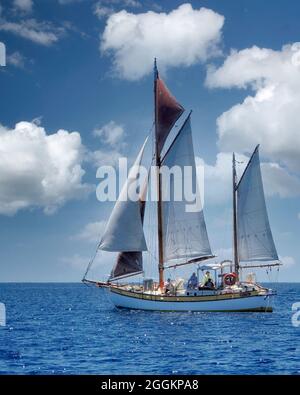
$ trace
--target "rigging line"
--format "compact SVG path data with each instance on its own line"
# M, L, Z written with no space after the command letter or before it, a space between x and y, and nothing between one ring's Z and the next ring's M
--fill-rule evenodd
M97 247L95 252L89 262L87 268L83 277L82 281L86 279L86 277L94 261L98 252L99 247L99 243L97 243Z

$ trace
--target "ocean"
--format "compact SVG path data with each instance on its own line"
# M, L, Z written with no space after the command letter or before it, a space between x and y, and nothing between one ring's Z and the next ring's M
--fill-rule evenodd
M300 301L300 283L280 283L275 286L278 292L273 313L167 313L117 310L110 304L102 290L81 284L37 283L1 283L0 288L0 301L6 305L7 322L5 327L0 327L0 374L170 374L300 374L300 328L292 325L292 304Z

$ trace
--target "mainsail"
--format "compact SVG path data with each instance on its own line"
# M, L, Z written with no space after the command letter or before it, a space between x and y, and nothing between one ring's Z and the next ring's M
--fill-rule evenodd
M256 261L271 261L278 260L278 257L269 223L264 194L260 165L258 146L257 146L237 186L237 225L238 247L238 257L239 261L251 262Z
M132 184L136 182L139 176L139 170L144 150L147 140L146 139L133 166L130 171L126 182L115 205L108 222L103 236L99 245L99 249L107 251L116 251L118 252L125 251L129 252L146 251L147 249L143 228L140 205L140 200L134 201L128 198L128 192Z
M196 203L186 200L182 184L182 200L176 201L174 194L175 183L179 181L176 188L180 185L180 181L176 176L171 178L169 183L162 182L163 196L167 196L171 200L162 202L162 209L163 217L162 222L163 232L164 262L174 261L179 262L191 260L196 261L196 258L211 257L212 254L209 242L202 207L199 211L191 212L187 212L187 205ZM170 169L174 166L180 169L179 176L183 180L187 181L187 176L185 173L185 167L189 167L191 173L189 181L189 186L197 195L196 200L200 202L200 197L198 188L195 162L190 120L190 114L164 157L162 164Z

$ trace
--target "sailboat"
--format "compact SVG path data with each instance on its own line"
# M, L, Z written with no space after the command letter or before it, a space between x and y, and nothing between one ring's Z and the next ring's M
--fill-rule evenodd
M197 195L201 194L198 187L191 124L191 111L187 116L175 137L166 145L172 129L184 112L184 108L171 93L159 75L155 59L154 70L154 140L157 189L155 238L157 236L157 255L153 259L157 261L158 275L157 280L144 277L142 285L135 282L128 282L128 278L143 274L143 255L148 250L143 227L146 201L147 180L136 202L125 198L131 184L138 176L147 139L141 149L113 209L96 252L101 251L110 251L118 254L110 276L105 282L88 279L88 274L95 257L90 261L82 281L104 289L112 303L118 308L159 311L236 312L252 311L271 312L276 292L257 283L254 274L249 274L244 278L244 269L272 267L280 265L267 214L259 157L259 146L256 147L240 179L237 178L235 154L233 153L232 170L233 218L233 259L217 263L210 261L215 257L212 253L208 236L203 209L192 211L186 210L186 202L184 198L180 201L171 196L167 201L163 198L167 188L174 192L174 180L167 185L162 181L160 169L164 166L177 166L182 169L188 165L192 170L190 177ZM197 265L197 282L192 284L180 278L165 282L165 271L171 268L179 268L186 265ZM199 283L199 276L205 272L210 280L208 283Z

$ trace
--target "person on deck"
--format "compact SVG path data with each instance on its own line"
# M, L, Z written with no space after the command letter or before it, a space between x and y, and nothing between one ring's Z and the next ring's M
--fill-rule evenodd
M165 293L168 294L171 292L171 288L172 284L171 285L171 280L169 277L166 283L165 281Z
M214 284L209 271L206 271L206 272L203 278L202 282L202 286L206 287L210 287L210 288L214 287Z
M193 273L188 281L188 288L194 289L198 287L198 278L195 272L193 272Z

